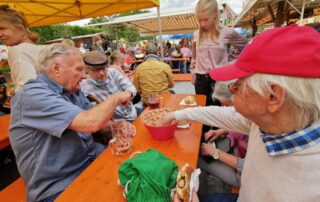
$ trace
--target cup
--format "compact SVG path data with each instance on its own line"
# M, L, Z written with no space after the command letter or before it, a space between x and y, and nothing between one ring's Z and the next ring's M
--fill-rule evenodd
M153 93L155 92L151 93L148 96L148 105L150 109L156 109L160 107L160 97L158 93Z
M111 130L113 138L111 139L109 143L110 149L111 147L112 154L117 155L121 155L130 153L132 148L132 136L133 136L135 132L133 131L134 129L129 122L125 121L115 121L111 126Z

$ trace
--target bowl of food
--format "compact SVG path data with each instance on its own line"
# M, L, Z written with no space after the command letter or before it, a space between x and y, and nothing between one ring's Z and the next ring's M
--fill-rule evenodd
M166 108L160 108L156 109L147 111L142 114L141 119L143 123L153 138L159 140L166 140L172 138L177 127L178 123L175 123L163 126L161 123L161 119L167 114L173 111L175 111L174 110Z

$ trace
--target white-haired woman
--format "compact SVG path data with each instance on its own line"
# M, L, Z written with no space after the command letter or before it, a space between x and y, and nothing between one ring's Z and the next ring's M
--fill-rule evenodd
M206 105L218 104L218 102L213 102L211 97L215 81L210 78L209 73L212 68L217 68L220 66L226 65L235 60L248 42L246 38L237 33L234 29L222 26L220 22L220 12L216 0L199 0L196 7L195 13L199 24L199 30L194 33L193 52L193 59L191 67L191 71L195 74L195 90L196 94L201 94L206 95L207 99ZM234 46L235 51L230 52L229 47Z
M114 68L120 72L125 76L128 77L124 71L125 65L125 55L118 50L115 51L114 50L110 57L110 63L109 67L112 68Z
M0 6L0 39L5 45L10 47L8 53L8 61L11 71L11 77L15 86L15 91L18 91L24 83L31 79L35 79L37 77L38 71L36 67L37 61L37 57L39 50L40 52L41 47L36 45L36 44L39 39L39 34L30 31L27 22L21 14L5 5Z

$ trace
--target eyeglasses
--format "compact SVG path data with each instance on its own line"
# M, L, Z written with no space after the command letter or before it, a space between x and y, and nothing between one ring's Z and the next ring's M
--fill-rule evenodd
M231 94L235 94L239 89L241 87L241 83L237 81L237 82L232 83L228 85L227 84L228 89Z

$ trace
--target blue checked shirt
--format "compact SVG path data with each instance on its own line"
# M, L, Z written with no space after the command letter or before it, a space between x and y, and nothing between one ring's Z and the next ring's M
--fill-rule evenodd
M107 77L105 85L99 86L95 85L93 79L89 77L81 82L81 89L86 96L90 94L96 97L101 102L105 100L109 95L127 90L131 91L133 96L135 96L137 91L135 87L129 79L121 74L119 71L113 68L107 68ZM113 115L113 120L122 120L133 121L137 117L137 113L134 106L131 101L127 106L121 105L117 106Z
M320 142L320 122L319 122L300 130L295 131L288 133L277 135L272 135L266 134L262 131L260 130L261 134L262 135L260 135L263 141L266 145L267 153L268 151L269 156L277 156L292 153L303 150L312 146Z

